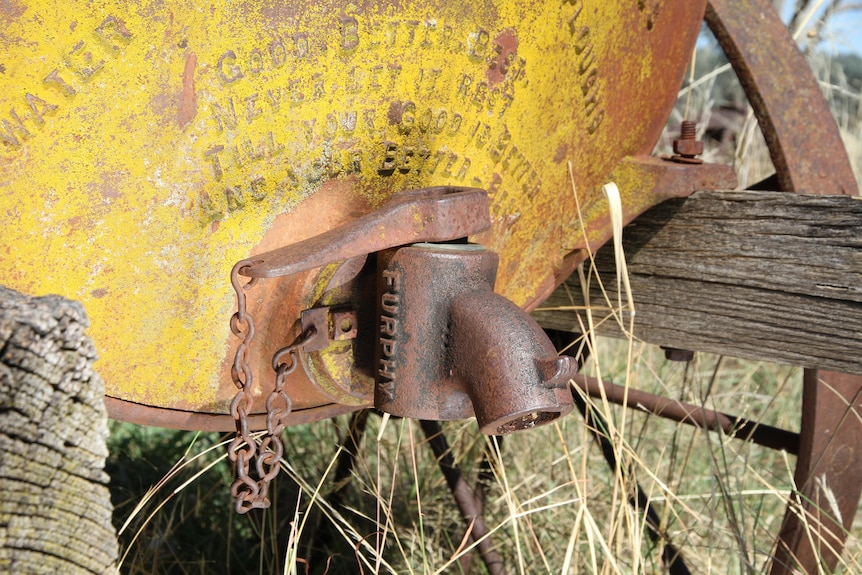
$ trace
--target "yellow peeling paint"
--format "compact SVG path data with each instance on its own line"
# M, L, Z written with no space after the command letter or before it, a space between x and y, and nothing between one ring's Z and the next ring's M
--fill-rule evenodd
M225 409L216 399L233 303L228 277L232 264L252 252L279 214L288 213L329 179L346 180L375 206L400 189L447 184L478 186L491 191L494 226L488 246L502 254L498 290L521 305L533 298L567 250L579 241L566 165L574 160L579 194L595 193L622 156L650 148L655 137L639 118L621 108L632 92L642 97L636 112L647 117L666 114L678 85L657 85L650 70L684 69L693 40L675 50L651 53L649 36L679 30L672 13L697 23L702 13L701 2L666 2L650 31L636 2L486 0L478 3L422 1L408 3L250 0L199 4L175 1L12 2L4 2L0 77L0 283L33 295L56 293L82 301L88 311L109 395L148 405L214 411Z

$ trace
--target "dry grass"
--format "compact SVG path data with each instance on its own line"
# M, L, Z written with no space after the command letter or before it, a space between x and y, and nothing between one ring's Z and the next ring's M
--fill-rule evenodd
M781 519L792 477L793 458L724 436L669 422L641 413L595 404L606 420L625 474L610 470L583 420L575 414L546 427L508 437L492 459L494 478L488 493L486 520L510 573L662 573L661 548L648 539L643 518L625 502L637 481L661 518L662 530L698 573L762 573ZM289 553L287 572L305 573L306 560L312 573L358 573L414 573L460 573L460 557L470 549L463 541L464 525L415 421L391 420L381 432L382 419L372 416L350 485L337 508L329 504L336 435L330 424L318 424L316 444L294 447L289 473L301 487L301 494L287 495L281 478L281 494L296 512L273 518L270 531L260 530L260 549L248 557L251 572L269 573L262 553ZM790 429L798 425L800 379L798 370L699 354L691 364L668 363L657 349L639 343L632 346L632 362L619 361L628 354L628 343L597 339L595 362L608 379L708 406ZM472 422L456 422L443 426L469 483L474 486L486 438L478 434ZM193 570L180 571L168 560L159 570L132 555L125 572L221 572L219 556ZM847 573L861 572L862 550L857 537L851 537L845 557ZM145 513L174 493L181 498L183 489L171 487L153 496ZM146 556L148 541L135 542L132 550ZM472 572L483 572L475 552ZM227 482L218 496L227 499ZM187 476L175 482L190 486Z

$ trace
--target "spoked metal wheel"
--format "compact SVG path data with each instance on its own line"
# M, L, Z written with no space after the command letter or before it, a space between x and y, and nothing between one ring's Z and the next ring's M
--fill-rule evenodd
M855 455L862 441L862 376L806 369L803 381L801 430L798 435L692 405L606 384L579 375L576 379L585 393L703 427L719 429L775 449L784 449L797 455L793 492L774 550L770 571L774 574L831 572L836 568L860 500L862 463ZM857 194L857 184L843 149L841 138L809 67L769 2L737 2L711 0L705 18L736 71L763 132L776 172L774 176L758 185L758 189L814 194ZM598 416L581 402L579 406L595 427L603 430L606 426L595 423ZM668 562L671 572L686 572L674 558Z
M748 94L767 141L776 171L778 190L814 194L825 193L857 195L857 185L837 131L816 83L812 79L804 60L794 48L793 42L776 18L764 18L764 14L774 14L765 3L736 4L723 0L712 0L708 9L706 19L730 59ZM801 434L795 478L798 506L788 510L778 541L772 574L790 573L797 569L813 574L820 569L833 570L852 524L860 498L862 462L855 454L862 440L862 427L859 416L862 403L862 377L806 369L804 380ZM777 50L786 55L781 72L776 70L769 55ZM833 506L825 505L824 486L829 486L836 497ZM794 78L792 88L785 83Z
M730 60L746 91L767 142L776 172L776 190L810 194L859 194L855 177L844 152L840 136L816 82L804 59L768 2L737 3L724 0L711 0L705 18ZM801 430L795 478L798 493L794 494L798 505L788 510L777 544L772 573L813 572L834 570L841 550L852 525L862 488L858 479L862 473L862 460L854 456L862 440L862 424L859 417L862 404L862 377L825 371L805 370ZM835 494L835 503L826 505L825 485ZM780 64L775 62L774 54L781 54Z

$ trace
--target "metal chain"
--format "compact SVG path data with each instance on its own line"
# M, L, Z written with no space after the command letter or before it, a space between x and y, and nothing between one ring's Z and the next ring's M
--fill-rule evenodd
M237 434L228 447L229 458L236 463L237 477L231 487L231 493L235 500L237 513L243 514L255 508L268 508L271 504L268 494L270 484L280 471L279 463L285 452L281 436L292 408L292 401L284 389L285 378L296 369L298 362L297 353L317 332L313 326L291 344L274 353L272 365L276 375L275 387L266 400L267 420L267 432L258 448L249 430L248 417L254 405L253 386L253 376L249 362L249 346L255 334L254 323L246 308L246 293L257 281L257 277L243 284L240 275L243 269L255 264L256 260L243 260L235 264L231 272L231 283L236 294L237 308L230 321L231 332L240 339L231 370L231 377L238 390L230 406L230 412L236 423ZM251 470L253 460L257 478L252 477ZM280 362L285 356L289 356L289 363Z
M249 476L250 464L257 454L256 444L248 428L248 415L253 406L254 398L252 394L253 376L248 362L249 346L255 334L254 323L246 308L246 292L257 282L256 278L242 284L239 275L241 270L253 264L252 260L243 260L235 264L231 272L231 282L236 294L237 310L232 316L230 322L231 332L240 339L231 370L231 379L239 390L230 405L230 412L236 423L237 434L228 447L229 458L237 465L237 478L231 486L231 493L235 500L237 513L245 513L254 508L265 508L270 506L265 494L261 497L259 484Z
M275 387L266 400L267 419L267 433L260 445L256 466L262 493L265 498L269 484L278 474L280 469L279 462L284 453L284 449L281 434L285 427L287 419L292 409L292 401L284 389L284 381L287 375L293 372L298 365L297 351L301 349L318 331L312 325L291 344L277 351L272 358L272 367L276 374ZM281 358L289 356L289 363L281 363Z

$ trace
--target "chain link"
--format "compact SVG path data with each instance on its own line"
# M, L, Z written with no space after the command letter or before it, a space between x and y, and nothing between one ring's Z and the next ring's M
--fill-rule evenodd
M248 475L249 466L257 454L256 444L248 427L248 415L253 406L254 398L252 394L253 377L249 363L249 346L255 335L254 323L246 308L246 292L258 281L254 279L242 284L239 271L255 263L249 260L244 260L236 263L231 272L231 283L235 291L237 302L237 310L230 319L230 331L240 339L231 370L231 379L239 390L230 405L230 412L236 423L237 434L228 447L229 458L237 464L237 480L231 485L231 493L235 500L237 513L244 513L255 507L268 507L268 502L265 497L261 498L259 484Z
M261 443L256 464L256 468L264 493L268 488L268 484L278 475L280 468L279 463L284 453L284 448L281 436L292 409L292 401L284 389L284 382L286 377L295 370L298 365L297 353L317 332L316 328L312 326L292 343L274 354L272 361L273 370L276 374L275 387L268 397L266 403L267 419L267 433ZM285 356L289 357L289 363L281 363L281 359Z
M249 429L248 418L254 403L252 371L249 362L250 345L255 333L254 321L247 311L246 302L246 293L257 281L257 277L243 284L240 275L242 270L258 262L254 260L243 260L235 264L231 272L231 283L236 294L237 310L230 319L230 330L240 340L231 369L231 377L238 390L230 406L230 412L236 423L236 436L228 447L229 458L236 463L237 477L231 487L231 493L235 500L237 513L243 514L255 508L268 508L271 503L268 497L269 486L281 470L279 463L285 453L281 435L292 409L292 402L284 387L285 378L296 369L298 362L297 353L316 333L316 328L311 327L291 344L277 351L273 356L272 365L276 375L275 387L268 397L266 403L267 419L267 430L259 448ZM252 477L252 463L257 477ZM290 360L286 363L281 362L284 357Z

